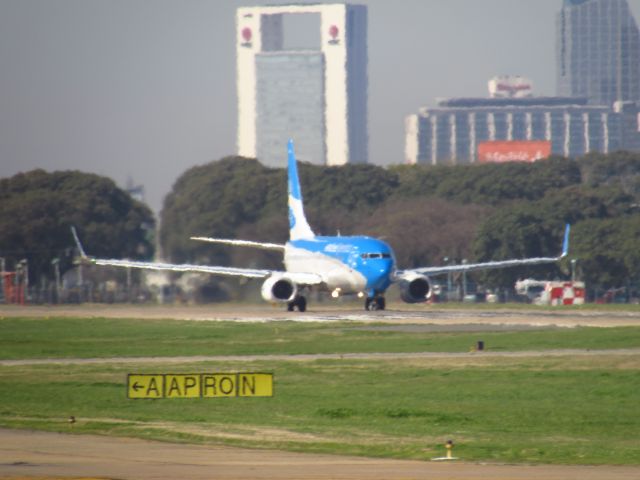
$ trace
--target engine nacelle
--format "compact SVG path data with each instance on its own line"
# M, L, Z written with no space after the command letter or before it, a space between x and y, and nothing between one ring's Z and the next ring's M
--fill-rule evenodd
M261 288L261 294L264 300L268 302L289 302L294 300L298 292L297 285L290 279L283 275L273 275L265 280Z
M423 302L429 299L432 293L431 288L431 284L429 278L423 275L415 273L410 273L400 278L399 283L402 300L407 303L416 303Z

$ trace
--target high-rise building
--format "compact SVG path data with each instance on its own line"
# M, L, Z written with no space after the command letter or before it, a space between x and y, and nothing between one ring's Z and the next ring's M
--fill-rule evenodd
M558 13L556 22L557 32L556 38L557 80L558 95L570 97L585 97L590 104L612 106L615 101L632 102L640 102L640 38L637 25L626 0L564 0L562 10Z
M237 39L238 155L258 158L262 163L273 166L284 166L287 138L294 138L297 156L302 160L318 164L335 165L366 162L368 154L367 111L367 6L343 4L297 4L238 8L236 16ZM285 31L283 17L296 14L319 15L320 41L319 49L285 49Z
M563 0L563 6L556 19L557 35L557 77L558 97L532 97L530 82L522 77L496 77L489 82L491 98L466 98L440 100L436 108L421 108L419 113L406 117L405 159L409 163L466 163L513 160L533 161L553 154L568 157L578 157L590 152L608 153L620 149L640 151L640 34L626 0Z
M533 161L547 157L552 154L567 157L578 157L591 152L609 153L621 149L635 151L640 150L640 135L638 127L638 109L634 102L615 101L612 105L590 105L586 97L538 97L532 95L531 82L521 77L502 76L492 79L489 84L491 98L455 98L438 100L436 108L421 108L418 114L409 115L405 122L405 159L406 163L449 164L461 164L490 161L505 161L510 160Z
M624 114L605 106L588 105L585 98L532 97L528 98L461 98L439 100L436 108L422 108L419 113L406 117L405 161L409 163L444 164L463 164L487 161L519 160L530 161L547 157L552 154L568 157L577 157L592 151L607 153L621 148L625 141L625 134L623 130Z

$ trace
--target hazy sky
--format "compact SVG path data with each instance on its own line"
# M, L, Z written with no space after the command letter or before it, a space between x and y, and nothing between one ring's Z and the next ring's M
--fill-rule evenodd
M41 167L49 171L75 169L107 175L123 187L129 178L145 185L147 201L156 212L178 176L190 167L236 153L235 10L238 6L283 3L279 1L193 0L0 0L0 178ZM536 95L555 94L555 16L563 0L363 0L356 3L369 5L369 161L378 164L402 163L404 156L404 117L422 106L433 105L436 97L487 96L487 79L498 74L519 74L532 78ZM640 0L628 0L636 18L640 18Z

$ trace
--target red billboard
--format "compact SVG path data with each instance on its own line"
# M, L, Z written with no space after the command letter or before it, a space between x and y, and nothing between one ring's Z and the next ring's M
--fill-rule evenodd
M551 151L551 141L488 141L478 144L478 161L482 163L498 163L518 161L523 162L532 162L550 157Z

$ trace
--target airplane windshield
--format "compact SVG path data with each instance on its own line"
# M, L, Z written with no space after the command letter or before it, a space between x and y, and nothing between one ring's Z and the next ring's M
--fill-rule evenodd
M362 253L361 258L365 259L384 258L389 258L391 257L389 253Z

